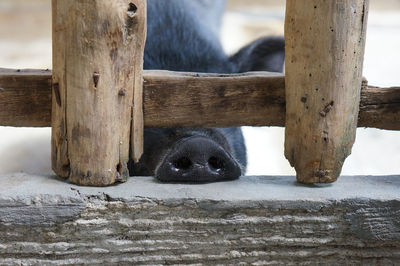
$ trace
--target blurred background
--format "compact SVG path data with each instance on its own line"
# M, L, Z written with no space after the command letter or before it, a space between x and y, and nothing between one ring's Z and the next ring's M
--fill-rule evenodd
M0 68L51 68L51 11L50 0L0 0ZM369 84L379 86L400 86L400 0L371 0L364 69L364 75L369 80ZM230 55L244 45L261 36L274 35L283 35L285 0L228 0L228 10L224 18L223 30L221 38L225 49ZM34 174L51 174L50 159L50 136L51 132L49 128L18 128L0 127L0 174L19 172ZM379 175L400 174L400 131L386 131L374 129L358 129L356 142L352 153L345 163L342 175ZM255 128L245 127L244 131L248 148L249 166L247 175L294 175L295 173L283 155L284 128Z

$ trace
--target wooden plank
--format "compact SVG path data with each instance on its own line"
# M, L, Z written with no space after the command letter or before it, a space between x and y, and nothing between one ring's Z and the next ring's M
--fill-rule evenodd
M146 127L172 127L193 126L206 127L247 126L285 126L285 100L284 75L271 76L268 72L249 73L229 75L185 73L162 71L148 71L144 70L144 122ZM17 127L50 126L51 100L51 72L42 70L20 70L0 69L0 125ZM394 130L400 130L400 87L385 88L369 87L365 81L362 86L359 119L358 126ZM217 90L221 87L225 88L225 94L220 96ZM194 100L190 98L201 95L202 99L196 99L197 104L191 104ZM252 96L248 97L246 91L250 92ZM230 101L240 101L234 104ZM213 102L211 108L209 102Z
M51 125L51 70L22 70L0 69L0 125L6 126L23 127L47 127Z
M270 73L253 73L226 75L212 74L178 73L163 71L145 73L145 125L151 127L180 127L184 126L199 127L224 127L242 125L262 126L267 124L272 125L280 125L284 118L284 95L282 94L284 86L284 80L281 75Z
M132 114L131 143L131 158L136 162L138 162L143 153L144 147L144 134L143 99L143 75L144 53L147 30L147 0L132 0L129 4L130 8L128 11L131 27L135 31L130 33L132 44L135 44L133 57L134 65L134 92ZM120 96L124 94L124 88L120 92ZM132 56L128 54L127 56Z
M52 129L51 144L51 160L52 168L59 177L66 179L70 176L70 161L68 157L68 139L66 115L67 111L66 86L66 62L67 58L65 54L67 50L66 44L67 43L66 29L64 26L67 22L68 17L65 13L62 17L58 10L66 10L69 3L55 0L52 0L52 61L53 67L52 80L51 125Z
M286 4L285 30L286 50L286 107L285 156L296 170L298 181L304 183L330 183L336 181L341 172L344 161L350 153L355 140L361 88L366 28L369 0L288 0Z
M139 45L144 37L142 33L144 25L142 20L145 16L145 0L117 0L113 1L93 0L72 1L68 0L53 0L53 73L52 80L53 88L52 111L52 167L56 174L80 185L103 186L126 180L129 175L127 165L129 157L133 101L137 105L141 104L141 99L134 101L134 95L141 98L141 87L135 92L135 87L141 86L141 74L143 63L143 51L144 45ZM143 139L138 132L144 128L139 126L134 125L137 142ZM139 119L141 111L134 111L135 119ZM142 106L136 106L134 110L140 110Z
M359 116L358 125L364 127L371 127L390 130L400 130L400 87L382 88L371 86L361 91L361 95ZM362 87L366 87L366 83L364 83Z

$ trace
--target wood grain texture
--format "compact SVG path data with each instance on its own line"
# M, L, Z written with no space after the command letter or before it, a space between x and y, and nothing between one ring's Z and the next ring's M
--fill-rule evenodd
M288 0L286 7L285 29L286 51L286 119L285 142L285 156L296 170L298 181L304 183L330 183L336 181L339 176L345 159L351 153L351 149L355 140L362 78L362 72L365 42L365 33L369 0Z
M135 8L134 16L130 16L131 22L134 32L131 33L131 41L134 45L133 61L134 61L133 69L134 77L134 93L132 115L131 142L131 158L136 162L138 162L143 153L144 147L144 134L143 99L143 75L144 53L147 31L147 11L146 0L132 0L129 5L131 14ZM129 53L127 56L132 56ZM124 93L122 90L120 93Z
M201 84L208 74L184 73L175 73L163 71L144 71L144 122L146 127L171 127L198 126L202 127L247 126L285 126L285 86L284 75L272 76L267 73L251 73L235 75L211 75L212 82L207 81L207 86ZM51 125L51 72L43 70L20 70L0 69L0 125L7 126L42 127ZM358 127L369 127L392 130L400 130L400 87L383 88L369 87L365 81L362 86ZM218 87L225 87L229 93L222 96L218 95ZM194 97L201 95L202 99L193 100L184 96L188 94ZM251 97L247 97L247 88L251 88ZM233 100L241 101L238 106L234 103L229 103ZM177 78L186 85L177 85ZM212 109L208 108L210 100L213 104ZM238 83L231 83L234 78ZM218 104L224 104L222 109ZM197 101L196 105L191 103ZM240 116L235 115L240 112ZM234 114L230 118L229 114Z
M373 127L382 129L393 130L400 130L400 87L381 88L371 86L361 91L361 95L359 117L358 125L364 127ZM367 87L365 83L363 87Z
M66 102L67 104L66 83L66 52L67 48L65 47L67 42L66 30L64 24L66 23L67 15L65 14L61 16L60 12L64 9L64 13L68 3L56 0L52 0L52 57L53 63L52 84L52 102L51 125L52 129L51 144L51 162L53 171L60 177L67 179L70 175L70 162L68 156L68 138L66 117L67 109Z
M57 175L68 179L74 183L82 185L103 186L126 180L128 176L127 164L129 157L132 113L134 93L140 97L140 92L134 92L134 87L141 84L135 81L141 78L142 60L136 61L137 57L143 57L141 52L135 54L135 50L144 48L138 44L142 36L135 36L144 24L140 21L146 12L144 0L135 1L121 0L112 1L94 0L71 1L67 0L53 0L53 57L52 144L52 166ZM135 112L135 118L139 118L140 112ZM134 104L141 104L140 100ZM134 109L140 110L139 106Z
M21 70L1 69L0 67L0 125L19 127L46 127L50 126L51 120L51 71L47 70Z
M270 73L253 73L228 75L188 73L176 73L164 71L146 72L145 79L145 125L151 127L180 127L184 126L199 127L224 127L242 125L262 126L267 124L278 125L284 120L284 98L282 92L284 81L281 75Z

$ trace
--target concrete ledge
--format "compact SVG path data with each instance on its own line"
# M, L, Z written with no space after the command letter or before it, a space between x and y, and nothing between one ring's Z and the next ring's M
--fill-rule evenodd
M243 177L239 181L201 185L161 184L148 177L136 177L121 185L105 188L78 187L59 180L51 176L30 176L22 174L0 176L0 265L65 264L127 264L237 264L241 262L254 265L269 264L372 264L382 265L400 264L400 176L343 177L335 184L315 187L303 186L296 183L294 177Z

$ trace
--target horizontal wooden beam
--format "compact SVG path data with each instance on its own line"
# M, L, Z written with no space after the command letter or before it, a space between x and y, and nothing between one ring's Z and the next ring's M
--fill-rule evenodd
M285 126L285 87L283 75L264 72L258 72L239 74L208 74L161 71L144 71L144 118L146 127L218 127L241 126ZM45 127L51 125L51 70L20 70L0 69L0 126L35 127ZM368 87L365 81L362 86L359 120L358 127L372 127L391 130L400 130L400 87L384 88Z
M20 70L0 69L0 125L3 126L28 127L51 127L51 116L52 100L51 96L52 74L50 70Z
M400 87L380 88L379 87L367 86L366 81L361 91L361 95L358 126L361 127L371 127L390 130L400 130Z
M283 76L271 73L251 73L227 75L215 74L184 73L161 71L150 71L145 74L144 98L145 125L152 127L179 127L183 126L204 127L223 127L244 125L255 126L262 126L267 125L284 126L285 103L283 90L284 86Z

